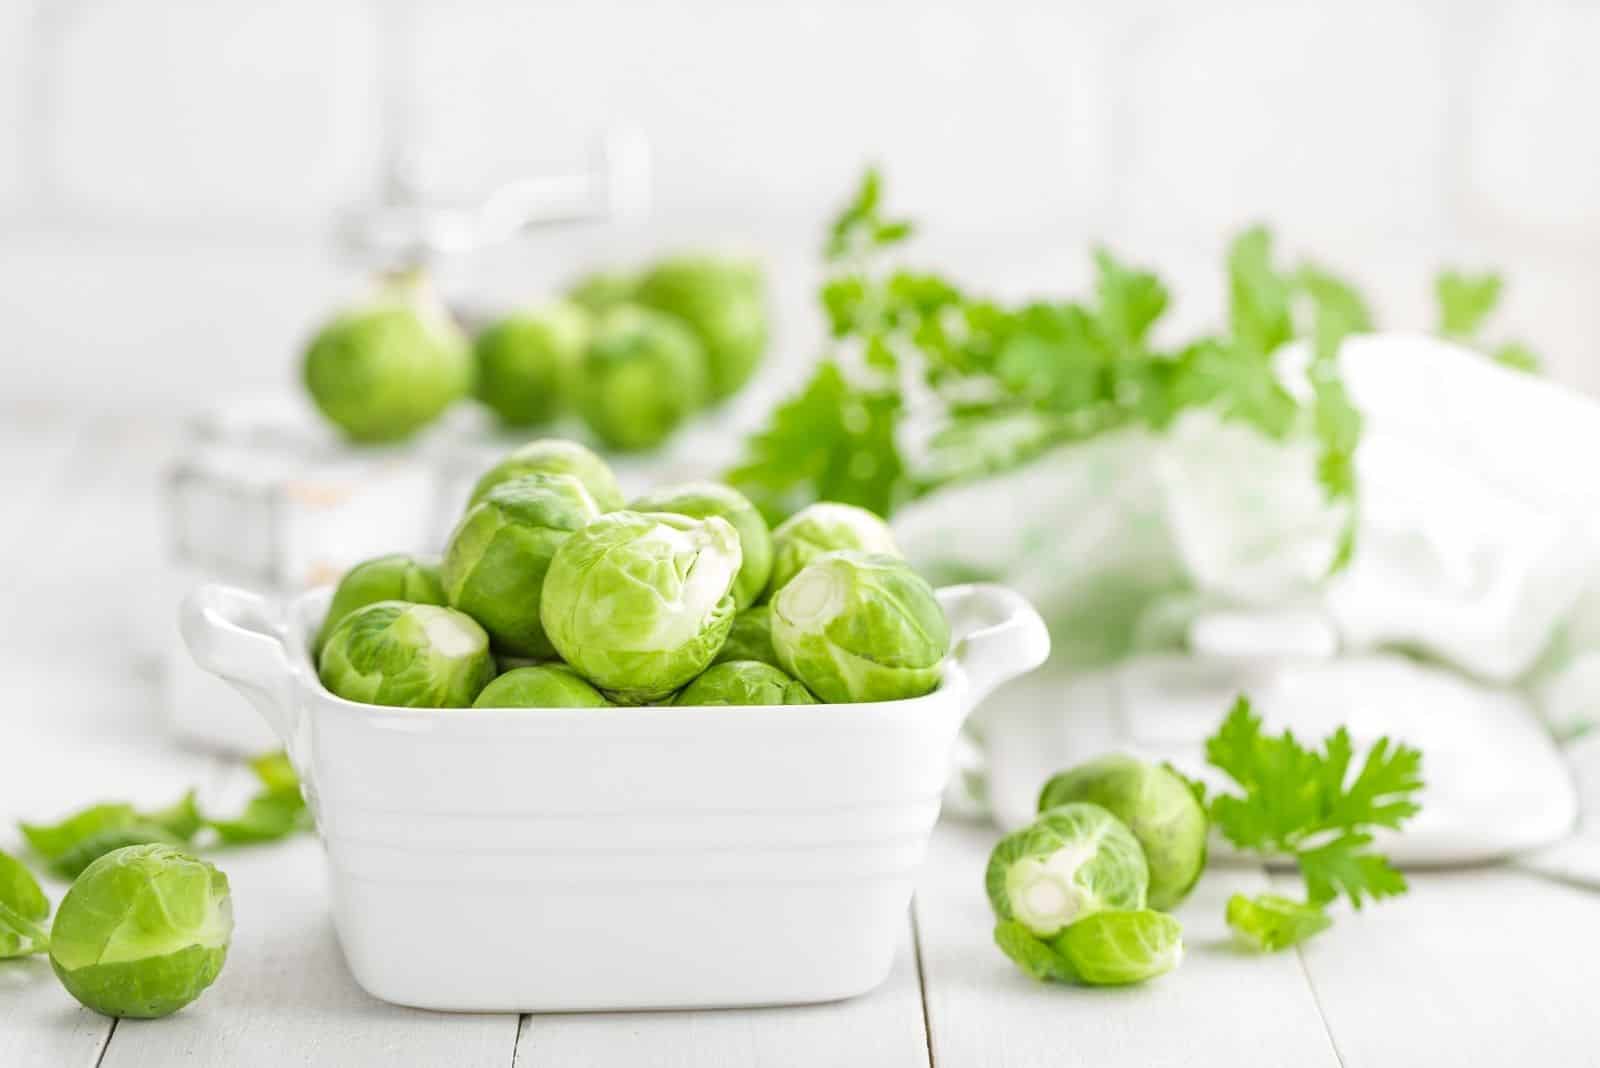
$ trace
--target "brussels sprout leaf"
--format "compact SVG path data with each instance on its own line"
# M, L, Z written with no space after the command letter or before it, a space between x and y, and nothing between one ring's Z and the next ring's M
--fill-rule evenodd
M1499 301L1503 286L1501 277L1494 273L1471 275L1455 270L1444 270L1435 279L1435 293L1438 306L1438 331L1441 335L1465 341L1473 339Z
M1365 901L1404 893L1406 882L1381 854L1371 851L1373 828L1397 829L1421 809L1414 795L1422 788L1420 751L1384 738L1377 740L1352 779L1353 748L1349 733L1342 727L1326 738L1320 751L1306 748L1288 730L1277 736L1263 734L1261 718L1254 714L1247 698L1240 697L1206 747L1207 761L1228 775L1243 790L1242 794L1217 794L1210 802L1212 820L1235 847L1275 856L1292 856L1299 864L1311 904L1322 905L1342 895L1359 909Z
M129 845L146 844L183 845L192 837L200 825L192 793L168 808L145 814L125 803L107 803L90 806L53 825L19 824L19 828L30 846L43 858L51 871L65 878L74 878L101 855Z
M300 791L298 776L282 751L260 755L249 763L264 789L250 800L238 816L228 819L209 819L206 823L217 835L220 842L227 845L259 844L278 840L312 827L310 815Z
M40 925L49 914L49 902L33 875L22 862L4 852L0 852L0 959L25 956L48 949L48 936Z
M1226 909L1227 923L1243 943L1259 951L1272 952L1296 945L1327 929L1333 921L1321 906L1298 902L1274 894L1264 894L1251 898L1239 893L1229 899Z

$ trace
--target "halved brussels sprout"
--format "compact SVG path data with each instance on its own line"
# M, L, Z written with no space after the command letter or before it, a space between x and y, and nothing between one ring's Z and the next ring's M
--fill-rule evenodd
M1150 869L1149 907L1163 911L1175 907L1197 882L1206 864L1208 819L1205 810L1185 781L1168 767L1146 764L1130 756L1112 753L1051 777L1041 792L1038 808L1041 812L1067 802L1086 801L1102 806L1128 826L1142 845Z
M717 654L714 663L741 660L757 661L781 668L771 638L771 605L762 604L753 606L737 613L724 644Z
M897 556L901 555L887 524L873 512L855 506L831 502L818 502L800 510L773 530L773 566L767 593L768 598L773 597L812 560L825 553L840 550L853 550Z
M632 305L615 308L600 318L583 361L576 396L577 407L586 424L606 445L623 450L644 450L659 445L705 402L706 358L698 341L680 322L668 316Z
M541 593L551 560L562 541L600 515L598 507L581 482L569 475L532 474L501 482L468 511L452 533L441 568L442 582L451 606L471 616L489 633L494 648L516 655L549 658L556 653L544 633L540 618Z
M731 590L742 560L738 536L732 525L718 516L701 520L675 514L620 511L604 515L568 538L557 550L545 580L541 619L551 643L569 665L621 703L642 704L667 696L705 669L723 643L735 615Z
M743 705L787 705L816 704L816 700L804 686L775 667L758 661L734 660L714 664L691 682L679 693L673 703L680 706Z
M497 321L479 335L473 347L477 368L476 395L510 427L529 427L549 422L567 408L589 332L590 316L578 305L565 301L557 301L544 306L517 311Z
M319 677L326 689L345 699L374 705L437 708L468 707L495 673L486 631L467 614L445 607L384 600L357 610L344 619L331 634L320 658Z
M417 294L413 288L397 285L375 300L340 313L313 338L304 356L303 379L317 407L353 441L371 443L402 440L426 425L471 390L474 369L468 341L439 303Z
M223 966L234 923L227 877L210 864L164 844L123 847L96 860L77 879L62 900L51 931L50 956L54 970L69 992L86 1007L112 1017L154 1018L169 1015L193 1001L214 981Z
M886 701L922 696L939 684L950 639L948 623L931 587L900 558L851 551L819 555L779 592L771 604L772 640L782 667L828 703Z
M584 485L602 512L612 511L622 507L623 497L614 475L608 465L593 451L578 443L562 439L538 439L519 447L484 473L475 485L468 506L478 503L496 486L510 479L532 474L562 474L574 476Z
M442 605L447 603L440 581L438 564L406 554L390 554L358 563L344 574L335 590L322 625L313 644L313 653L318 654L336 625L356 609L384 600L398 600L412 603Z
M607 707L612 704L587 681L565 664L549 664L514 669L494 678L477 697L473 707L548 708L591 707Z
M1034 935L1047 938L1090 915L1105 909L1138 910L1147 907L1148 870L1143 851L1133 833L1107 810L1089 803L1072 803L1049 809L1028 827L1005 836L991 853L986 874L986 889L998 920L1016 920Z
M637 279L632 275L624 272L602 271L589 274L579 279L568 291L567 297L593 315L599 315L620 305L632 302L637 288Z
M660 262L642 277L633 298L640 304L677 317L687 325L704 348L708 364L710 395L714 400L730 396L746 383L758 366L768 339L763 277L759 266L751 262L702 255L677 257Z
M741 493L725 485L709 482L696 482L650 492L628 504L630 510L641 512L668 512L696 518L719 516L729 521L738 532L743 560L734 588L735 606L741 610L752 604L766 588L772 565L772 538L766 522L754 505Z

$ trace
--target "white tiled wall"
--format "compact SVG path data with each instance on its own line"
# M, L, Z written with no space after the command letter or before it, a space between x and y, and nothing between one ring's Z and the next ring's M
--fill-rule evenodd
M611 0L0 0L0 363L0 407L55 408L74 402L178 412L215 394L287 382L302 335L319 310L356 281L332 251L331 220L377 187L384 159L401 152L441 189L472 190L531 169L571 164L606 124L642 126L656 147L655 218L636 231L555 233L473 264L461 281L503 297L551 286L590 259L694 241L741 246L766 256L777 275L787 357L801 359L816 333L809 302L819 225L869 157L886 165L896 202L924 221L923 259L1010 293L1082 285L1089 242L1103 239L1169 274L1178 293L1177 327L1212 322L1221 301L1218 256L1230 230L1258 218L1276 223L1287 245L1360 277L1387 324L1421 327L1431 319L1430 275L1441 262L1502 267L1512 284L1498 332L1526 335L1561 379L1600 390L1600 4L1535 0L1344 0L1337 2L982 0L680 0L676 3Z

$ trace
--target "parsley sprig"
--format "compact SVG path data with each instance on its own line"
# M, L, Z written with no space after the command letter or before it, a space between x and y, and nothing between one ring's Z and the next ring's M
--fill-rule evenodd
M1306 747L1289 731L1269 736L1246 698L1241 695L1206 746L1206 761L1233 779L1240 792L1213 795L1207 804L1213 824L1234 847L1272 857L1293 858L1305 883L1307 899L1302 906L1268 894L1254 900L1238 896L1229 906L1229 922L1248 938L1268 948L1282 948L1327 927L1313 916L1342 895L1357 910L1366 902L1405 893L1407 885L1403 875L1373 846L1375 828L1398 829L1421 809L1416 796L1423 787L1420 750L1380 737L1356 768L1351 735L1342 726L1324 740L1319 750ZM1269 916L1277 923L1271 934L1263 934ZM1298 924L1284 925L1285 914L1298 916Z

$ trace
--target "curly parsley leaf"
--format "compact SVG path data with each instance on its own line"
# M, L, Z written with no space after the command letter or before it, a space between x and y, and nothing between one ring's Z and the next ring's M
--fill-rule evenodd
M1211 818L1221 833L1238 848L1275 856L1291 856L1300 867L1311 904L1322 905L1342 895L1358 910L1364 902L1405 892L1404 877L1372 848L1372 828L1398 829L1421 809L1414 796L1423 788L1420 751L1384 738L1372 746L1352 779L1353 746L1348 732L1342 727L1325 739L1320 750L1305 748L1290 731L1268 736L1246 698L1240 697L1206 747L1206 761L1229 776L1242 792L1215 794L1210 803Z

